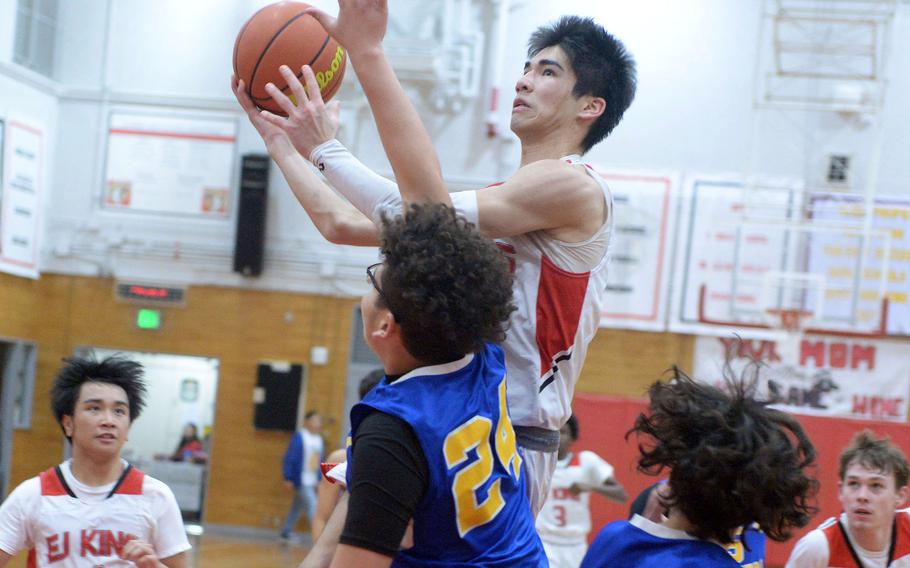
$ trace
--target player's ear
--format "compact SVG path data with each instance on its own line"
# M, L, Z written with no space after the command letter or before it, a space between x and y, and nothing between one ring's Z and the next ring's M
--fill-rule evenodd
M897 501L896 506L901 507L907 500L908 496L910 496L910 486L905 485L897 490Z
M606 106L606 102L604 98L600 97L596 97L588 95L581 98L582 103L578 115L578 117L584 120L595 120L601 116L605 112Z
M394 318L394 317L388 309L384 309L383 313L379 317L378 324L372 332L372 336L379 338L388 338L395 332L398 326Z
M73 423L71 415L63 415L61 419L61 424L63 428L64 432L66 436L71 438L73 434Z

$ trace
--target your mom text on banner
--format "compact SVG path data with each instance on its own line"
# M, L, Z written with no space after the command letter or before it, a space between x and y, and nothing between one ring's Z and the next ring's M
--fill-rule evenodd
M725 357L730 353L730 371L738 377L748 371L751 361L762 361L759 373L758 395L773 401L778 408L795 413L829 416L896 421L907 421L907 400L910 389L910 360L907 342L843 337L807 335L801 338L759 340L737 339L733 337L697 337L695 350L694 377L717 384L723 382Z

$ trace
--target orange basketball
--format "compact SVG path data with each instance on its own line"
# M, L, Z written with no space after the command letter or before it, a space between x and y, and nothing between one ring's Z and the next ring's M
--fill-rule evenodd
M284 116L285 114L264 89L269 81L293 99L290 89L279 72L279 65L288 65L303 83L301 67L306 63L311 66L319 84L323 99L327 101L336 93L341 84L346 65L346 52L335 39L330 36L316 19L303 13L310 6L304 2L282 1L267 6L254 13L241 29L235 42L233 60L234 74L244 82L247 93L258 107Z

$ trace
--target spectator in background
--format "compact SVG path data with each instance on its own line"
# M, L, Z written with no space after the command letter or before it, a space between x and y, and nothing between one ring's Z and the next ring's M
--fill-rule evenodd
M319 478L320 464L324 457L324 442L321 435L322 419L319 413L312 410L306 413L303 427L291 439L283 460L283 474L286 487L295 493L280 535L281 539L286 542L290 540L293 529L302 513L305 513L311 531L316 507L316 488Z
M344 489L341 485L327 478L323 478L318 482L317 491L316 508L311 529L311 534L313 541L319 538ZM359 400L363 399L366 395L385 376L382 368L371 371L361 379L358 390ZM346 461L347 447L332 452L325 460L330 464L336 464Z
M841 454L839 462L839 499L844 511L839 516L828 519L798 542L787 563L787 568L820 568L829 566L865 568L910 566L910 509L897 510L908 498L908 478L910 471L906 457L888 438L876 438L871 431L865 430L854 437L852 442Z
M577 419L573 414L561 429L556 468L551 482L549 495L537 517L536 526L552 568L578 568L587 550L587 536L591 529L591 519L589 503L590 492L598 493L616 502L625 502L627 498L625 488L614 478L614 467L590 450L574 453L569 450L579 435L579 424Z
M815 461L815 449L798 422L791 415L768 407L768 402L753 399L755 380L728 379L728 392L693 380L675 367L672 381L654 383L649 390L650 404L647 412L640 414L631 430L647 438L640 444L639 470L656 475L669 468L669 482L660 496L668 515L660 524L636 515L631 521L612 522L600 532L585 557L581 568L616 566L650 568L685 566L741 568L722 543L732 542L740 527L755 523L773 540L786 540L792 528L806 526L815 509L809 503L818 483L804 472ZM751 546L748 536L742 544L747 548Z
M171 461L179 462L186 461L186 462L207 461L203 448L202 442L198 435L197 426L193 423L187 423L184 428L181 438L174 452L170 457Z

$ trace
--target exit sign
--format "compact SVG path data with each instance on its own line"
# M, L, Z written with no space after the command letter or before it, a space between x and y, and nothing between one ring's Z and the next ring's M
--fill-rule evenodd
M161 326L161 313L159 310L146 308L140 308L137 313L136 324L139 329L150 330L158 330Z

